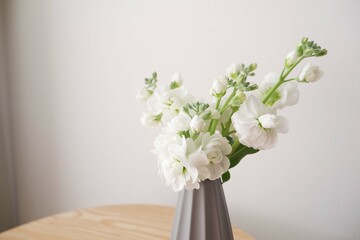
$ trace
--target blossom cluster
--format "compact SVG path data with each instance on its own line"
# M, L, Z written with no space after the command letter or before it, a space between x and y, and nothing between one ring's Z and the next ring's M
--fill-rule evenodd
M278 111L288 106L293 106L298 102L299 96L298 83L310 83L318 81L322 75L322 71L318 66L306 65L296 77L288 77L294 68L303 60L310 57L319 57L327 54L327 50L322 48L312 41L304 37L294 50L286 55L283 69L281 73L268 73L258 85L248 81L248 78L255 76L257 65L253 63L247 66L243 64L233 64L228 67L225 75L214 78L210 93L213 100L209 103L198 101L183 85L183 77L178 73L174 74L169 84L165 85L158 85L156 73L145 79L145 87L137 91L137 99L146 102L147 110L141 118L141 123L145 126L161 126L161 133L156 138L154 144L154 151L158 159L159 173L165 184L171 185L174 191L179 191L183 189L198 189L200 182L207 179L214 180L220 178L224 182L230 179L229 169L237 165L244 156L276 146L279 133L286 133L288 129L288 122L285 117L278 115Z

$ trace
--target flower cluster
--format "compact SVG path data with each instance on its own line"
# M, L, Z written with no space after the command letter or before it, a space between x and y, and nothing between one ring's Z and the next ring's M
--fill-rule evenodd
M296 48L286 56L282 73L268 73L259 85L249 82L247 78L254 77L257 66L254 62L247 66L243 64L233 64L228 67L225 75L214 78L210 94L213 99L211 104L196 100L183 85L183 77L178 73L174 74L168 85L158 85L156 72L149 78L145 79L145 87L138 91L136 99L146 102L148 109L141 118L142 124L146 126L161 126L161 133L154 141L154 152L158 158L159 173L165 183L172 186L174 191L179 191L183 189L199 189L199 182L209 179L214 180L220 178L224 182L230 179L229 169L237 165L243 157L275 146L278 138L278 133L286 133L288 129L288 122L285 117L278 115L279 109L297 104L299 97L297 83L311 83L317 81L322 76L322 72L318 66L306 65L297 77L288 77L294 68L304 59L312 57L318 57L326 55L328 51L304 37Z

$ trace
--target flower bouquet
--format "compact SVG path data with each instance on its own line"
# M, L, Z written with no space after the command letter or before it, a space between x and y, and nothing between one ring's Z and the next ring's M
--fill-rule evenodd
M236 166L247 155L274 147L277 143L278 133L286 133L288 129L288 122L285 117L278 115L278 111L287 106L291 106L297 103L299 98L298 83L310 83L318 81L323 73L318 66L314 66L308 63L298 75L290 76L298 64L307 58L324 56L328 51L307 38L303 38L296 48L287 55L284 62L284 66L280 74L272 73L267 74L259 85L253 83L248 79L254 76L258 64L254 63L249 65L239 64L231 64L226 71L226 75L215 78L210 91L212 98L211 102L200 101L193 97L183 85L182 75L175 73L169 85L158 85L157 74L153 73L151 78L145 78L145 87L138 91L137 99L146 101L148 111L144 113L141 119L142 124L146 126L161 126L161 133L154 141L154 152L157 156L160 176L166 185L171 185L174 191L200 189L203 182L216 180L223 183L230 179L230 169Z

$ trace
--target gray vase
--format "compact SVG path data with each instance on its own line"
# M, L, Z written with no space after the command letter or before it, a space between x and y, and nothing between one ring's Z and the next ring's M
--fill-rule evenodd
M171 238L171 240L233 240L233 235L229 215L223 189L220 179L214 180L216 181L206 180L200 183L200 188L197 190L184 190L179 193L177 203Z

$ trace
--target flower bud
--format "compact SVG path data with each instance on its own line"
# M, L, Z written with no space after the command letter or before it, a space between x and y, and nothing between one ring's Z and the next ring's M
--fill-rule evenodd
M288 68L295 64L297 60L298 56L297 51L292 51L288 53L286 57L285 64L286 68Z
M303 51L304 51L302 43L301 45L300 43L297 47L296 52L297 50L297 56L300 57L303 55Z
M172 77L170 88L173 89L177 88L181 86L183 82L183 79L180 73L175 73Z
M308 38L307 37L303 37L301 41L303 43L301 44L306 44L308 42Z
M235 80L243 69L243 66L238 64L232 64L227 68L226 72L227 70L227 76L230 78Z
M145 89L147 88L141 88L143 89L137 90L136 100L137 99L139 101L146 101L150 98L151 94L150 94L149 90Z
M241 91L237 91L236 94L230 102L230 106L233 108L237 108L241 106L240 105L246 100L246 95Z
M257 66L257 64L256 63L252 63L247 67L245 68L249 71L247 72L252 72L256 70Z
M314 52L314 50L310 48L308 49L306 49L304 53L303 52L304 56L309 56L313 54Z
M311 82L315 82L319 80L323 74L323 71L317 66L311 66L311 65L309 62L304 68L299 75L299 81L302 82L306 82L310 83Z
M205 130L206 124L206 123L200 116L196 115L197 116L194 116L190 122L190 127L193 132L200 132L204 130Z
M224 94L226 92L228 84L228 80L227 78L223 76L218 76L220 77L215 78L213 82L213 85L211 91L210 90L211 95L216 96Z

